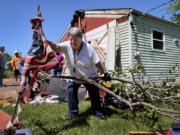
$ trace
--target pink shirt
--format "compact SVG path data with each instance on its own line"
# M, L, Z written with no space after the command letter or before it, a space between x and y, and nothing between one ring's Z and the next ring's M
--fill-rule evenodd
M64 56L61 54L57 55L56 53L56 57L58 61L59 65L59 67L62 67L63 66L63 62Z

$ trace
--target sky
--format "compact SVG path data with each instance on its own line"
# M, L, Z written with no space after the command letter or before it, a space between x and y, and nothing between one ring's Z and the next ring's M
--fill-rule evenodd
M23 55L21 56L25 56L31 46L32 41L32 37L31 24L29 20L37 16L37 7L39 3L42 16L45 20L42 25L43 29L46 39L54 42L58 42L60 38L63 34L70 23L72 19L74 11L82 9L84 10L91 9L101 9L124 8L132 8L143 12L147 12L152 9L160 5L169 1L170 0L0 0L0 46L5 46L5 52L9 53L12 57L14 55L14 51L17 50ZM165 19L169 19L168 15L167 15L165 10L166 6L163 6L150 12L149 14L156 16L161 18L164 14Z

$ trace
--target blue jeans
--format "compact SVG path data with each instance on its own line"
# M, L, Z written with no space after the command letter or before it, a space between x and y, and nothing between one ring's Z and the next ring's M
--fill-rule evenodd
M20 58L17 62L17 63L19 70L21 78L22 81L22 74L23 64Z
M53 76L55 76L60 77L60 76L62 72L63 67L59 67L55 69L53 69L52 73L53 71Z
M3 81L3 74L5 70L5 68L4 67L0 67L0 84L2 87Z
M78 88L79 88L81 84L76 83L72 81L68 81L67 93L68 97L68 108L69 110L68 115L69 117L73 117L73 115L78 113L78 105L79 101L78 98ZM85 83L87 84L83 84L87 89L89 92L91 99L91 104L93 111L101 111L100 98L99 93L99 89L93 85L89 84Z
M17 65L19 69L20 74L22 75L23 64L20 58L17 62Z

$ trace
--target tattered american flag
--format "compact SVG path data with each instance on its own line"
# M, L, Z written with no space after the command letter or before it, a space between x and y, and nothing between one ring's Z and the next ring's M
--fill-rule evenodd
M18 91L18 92L21 96L21 102L25 104L29 103L28 102L29 96L30 98L31 93L34 83L39 71L42 70L49 70L58 66L58 62L56 58L54 53L46 40L44 34L43 35L41 24L44 18L38 17L29 21L32 23L32 28L34 32L33 35L33 40L31 48L28 53L24 60L24 64L22 72L22 79L20 83L20 87ZM33 72L33 77L31 78L29 84L28 82L30 71L31 69ZM27 90L27 92L24 91Z

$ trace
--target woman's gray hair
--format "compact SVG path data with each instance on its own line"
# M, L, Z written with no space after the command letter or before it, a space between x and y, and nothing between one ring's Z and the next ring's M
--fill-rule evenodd
M82 38L82 34L83 34L81 30L77 27L72 27L69 32L68 35L69 36L74 36Z

